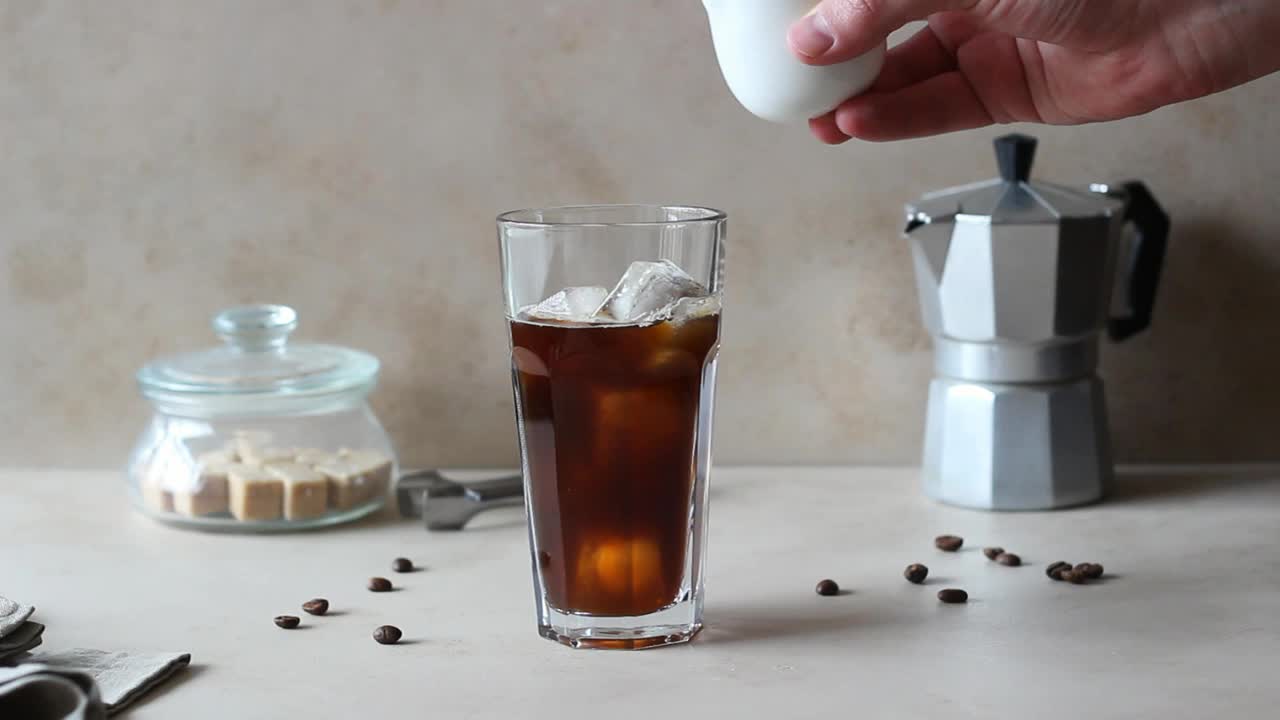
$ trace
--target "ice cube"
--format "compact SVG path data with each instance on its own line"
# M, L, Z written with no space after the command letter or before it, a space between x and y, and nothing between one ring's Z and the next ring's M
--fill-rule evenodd
M720 297L708 295L703 297L683 298L676 302L670 313L670 317L675 320L687 320L717 314L721 308Z
M669 260L665 259L657 262L641 261L633 262L614 288L602 302L596 316L596 320L610 320L618 322L654 322L671 317L681 300L707 298L710 294L706 288Z
M595 286L565 288L539 303L522 309L521 316L534 319L575 322L591 322L593 315L605 300L608 294L606 288Z
M625 602L634 602L636 598L651 595L663 595L665 585L662 574L662 557L656 539L644 536L632 538L609 538L596 543L588 543L580 550L576 571L576 583L578 587L595 588L597 592ZM658 597L659 602L671 599Z
M679 448L692 446L697 411L678 384L658 383L631 389L601 389L594 396L591 411L593 467L610 469L602 474L606 477L619 472L645 473L655 461L660 466L662 459L681 452Z

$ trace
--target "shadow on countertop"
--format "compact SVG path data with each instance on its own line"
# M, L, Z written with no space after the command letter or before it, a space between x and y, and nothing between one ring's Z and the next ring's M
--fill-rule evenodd
M1234 466L1224 465L1149 466L1122 466L1117 468L1114 486L1104 502L1110 504L1148 503L1169 500L1182 500L1200 497L1235 495L1241 493L1256 493L1280 500L1280 465L1259 464Z

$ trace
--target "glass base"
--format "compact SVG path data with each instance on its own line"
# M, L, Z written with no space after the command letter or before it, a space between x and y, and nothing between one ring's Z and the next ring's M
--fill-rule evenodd
M690 642L701 629L700 625L690 626L656 626L633 630L595 629L580 630L560 629L550 626L540 626L539 631L542 636L573 648L617 650L638 650Z
M637 650L686 643L693 639L702 628L700 613L694 602L684 601L654 613L633 617L606 617L565 613L549 608L545 609L539 625L539 634L569 647L586 649Z

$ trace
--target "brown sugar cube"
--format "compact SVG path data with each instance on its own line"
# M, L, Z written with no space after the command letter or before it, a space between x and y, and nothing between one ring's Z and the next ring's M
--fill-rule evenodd
M165 513L170 513L174 512L175 506L174 497L172 493L165 489L151 483L144 483L140 486L144 504L153 511Z
M195 489L191 491L174 493L173 501L175 511L181 514L193 517L229 512L230 496L227 475L209 474L202 472Z
M265 447L246 442L240 442L237 451L240 463L259 467L276 463L293 463L296 456L296 450L292 448L278 447Z
M233 465L234 455L224 450L203 453L197 457L198 474L191 489L174 493L174 507L177 512L191 517L227 512L229 508L228 468Z
M265 466L276 464L288 464L296 462L297 449L290 447L269 447L263 449L258 460L260 465Z
M277 462L293 462L297 449L278 446L268 445L271 435L261 431L237 431L234 436L232 442L238 462L248 465L261 466Z
M202 466L226 465L234 463L238 461L238 457L234 448L227 447L222 449L208 451L201 453L196 456L196 462Z
M309 467L298 463L282 463L269 465L267 471L284 482L283 510L285 518L292 521L313 518L323 515L328 510L328 481L324 475Z
M164 463L154 458L139 468L139 490L144 506L155 512L170 513L174 512L173 495L166 485L164 474Z
M246 462L249 457L254 457L258 449L265 445L260 436L254 435L237 433L231 442L236 452L238 461Z
M349 458L345 458L315 466L317 470L325 475L329 482L329 495L331 507L342 510L349 509L363 504L377 496L380 479L377 475L378 467L359 463Z
M328 495L330 506L335 509L346 510L363 503L368 497L368 481L360 472L360 468L342 459L318 465L314 468L326 478L328 485Z
M144 476L139 486L144 505L155 512L170 513L174 512L174 494L160 485L155 479Z
M365 503L384 494L390 482L391 460L381 452L366 450L355 451L344 449L340 451L340 460L319 465L315 468L324 474L329 480L331 506L338 509L348 509Z
M238 463L230 465L227 469L227 475L229 490L229 509L235 518L242 521L274 520L281 516L284 491L284 482L263 468Z
M392 461L387 455L375 450L356 450L347 452L345 460L357 467L360 472L367 478L366 485L368 492L366 499L370 499L385 494L391 483Z
M329 451L313 448L304 448L296 451L294 459L296 463L313 467L323 464L331 463L338 460L338 454Z

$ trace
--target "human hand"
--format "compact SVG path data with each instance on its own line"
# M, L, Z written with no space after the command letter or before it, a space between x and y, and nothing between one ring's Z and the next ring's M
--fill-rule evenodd
M846 60L873 49L893 31L913 20L927 20L928 25L888 53L882 73L871 89L809 123L814 136L833 145L854 137L874 141L905 139L980 127L994 123L1031 122L1064 125L1110 120L1143 114L1162 106L1214 93L1280 70L1280 3L1275 0L823 0L814 11L791 26L787 39L794 53L807 64L824 65Z

